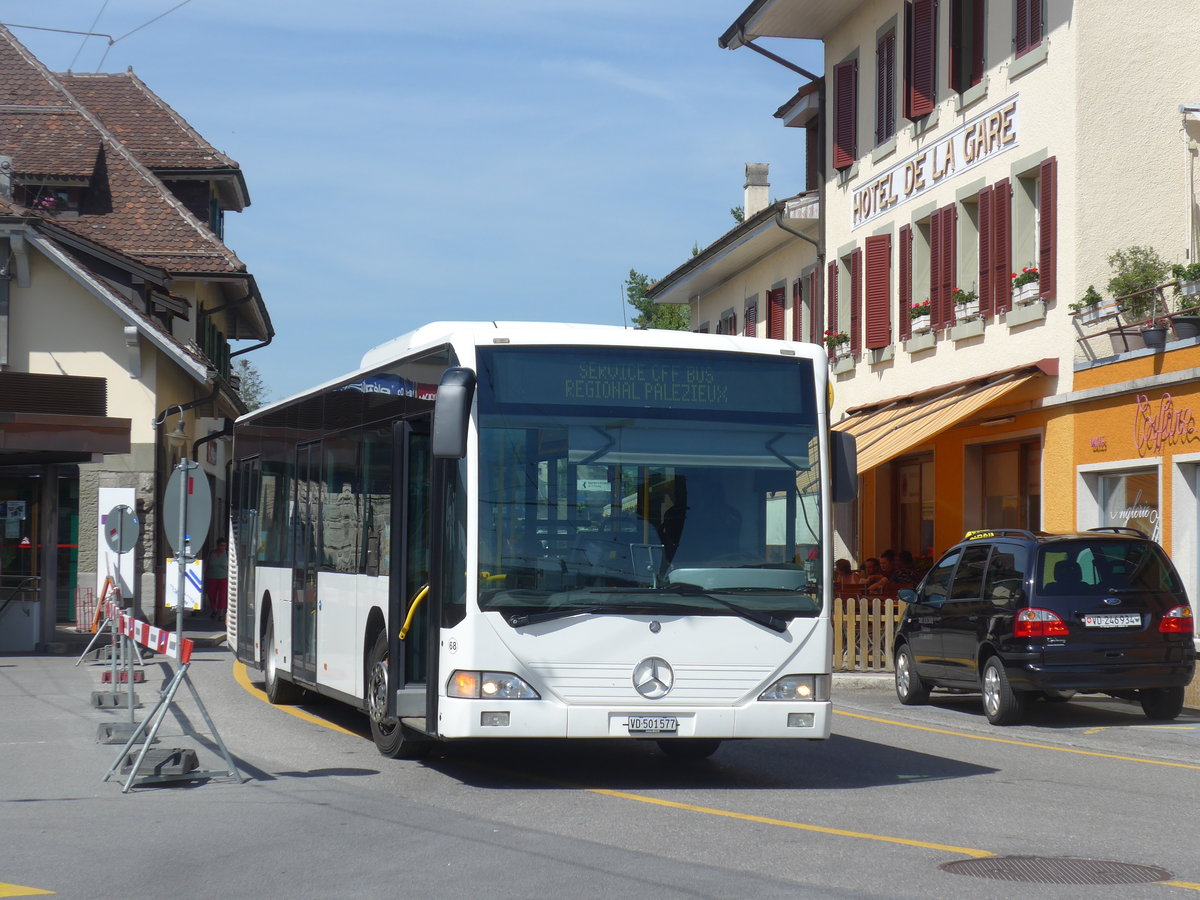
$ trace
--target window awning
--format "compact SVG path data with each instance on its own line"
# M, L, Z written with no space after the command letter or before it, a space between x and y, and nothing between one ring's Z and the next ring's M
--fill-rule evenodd
M1021 369L949 387L942 391L926 393L917 398L905 397L880 406L866 409L833 426L834 430L854 434L857 442L857 469L860 474L876 467L927 441L1041 374L1044 370L1034 367Z

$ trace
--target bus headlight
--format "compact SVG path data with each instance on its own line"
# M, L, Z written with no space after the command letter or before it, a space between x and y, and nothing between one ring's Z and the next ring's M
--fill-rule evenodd
M828 701L830 692L830 675L798 675L792 674L779 679L764 691L758 699L764 701Z
M505 699L509 700L540 699L540 695L524 680L512 673L462 670L454 670L447 683L447 695L451 697L470 699Z

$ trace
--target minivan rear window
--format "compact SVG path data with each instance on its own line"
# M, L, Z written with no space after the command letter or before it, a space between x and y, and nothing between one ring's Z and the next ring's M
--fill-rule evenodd
M1040 592L1046 596L1104 594L1112 591L1155 591L1178 592L1182 589L1174 572L1158 545L1144 541L1100 540L1094 541L1075 541L1046 545L1040 551L1037 573Z

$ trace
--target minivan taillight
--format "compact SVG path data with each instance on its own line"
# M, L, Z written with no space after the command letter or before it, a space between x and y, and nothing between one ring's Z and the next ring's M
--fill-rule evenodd
M1190 606L1184 605L1175 607L1166 612L1160 622L1158 629L1159 633L1176 634L1194 634L1194 621Z
M1054 636L1067 636L1069 632L1067 626L1058 615L1048 610L1035 608L1023 609L1017 614L1014 625L1014 636L1018 638L1024 638Z

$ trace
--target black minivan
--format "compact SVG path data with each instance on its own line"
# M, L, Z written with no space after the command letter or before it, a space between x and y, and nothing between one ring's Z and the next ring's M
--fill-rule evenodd
M1180 578L1160 545L1132 528L1100 528L1080 533L1054 535L1011 529L973 531L941 557L914 590L900 590L899 597L906 605L894 642L896 691L901 704L924 704L932 688L981 692L986 716L995 726L1018 723L1029 698L1067 699L1075 693L1102 693L1139 702L1150 719L1169 720L1179 715L1195 666L1193 614Z

